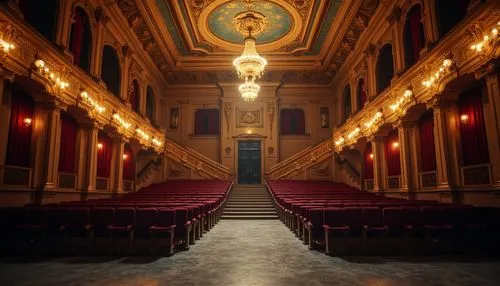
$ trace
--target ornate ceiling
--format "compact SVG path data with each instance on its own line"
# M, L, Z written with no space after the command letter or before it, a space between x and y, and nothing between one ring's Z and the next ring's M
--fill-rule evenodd
M231 61L243 51L243 37L233 19L246 11L250 1L252 10L257 12L265 18L263 27L254 33L257 43L257 51L267 59L269 64L262 80L289 83L329 84L336 72L356 43L379 4L379 0L227 0L157 0L153 1L131 0L115 0L146 51L151 57L170 84L215 83L238 80Z

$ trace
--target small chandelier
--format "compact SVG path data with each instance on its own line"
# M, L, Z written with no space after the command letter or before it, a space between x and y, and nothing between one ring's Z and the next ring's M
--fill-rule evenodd
M260 86L257 84L252 80L246 80L245 83L241 84L239 87L239 91L242 97L245 102L251 102L255 100L260 90Z

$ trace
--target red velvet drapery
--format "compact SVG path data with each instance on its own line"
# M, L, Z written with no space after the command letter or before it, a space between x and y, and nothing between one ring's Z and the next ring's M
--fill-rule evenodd
M365 179L373 179L374 177L373 164L373 155L372 146L371 142L368 142L365 150L364 157L364 175Z
M98 144L102 144L102 148L98 148L97 169L97 176L100 177L109 178L111 169L111 165L112 151L113 145L111 139L105 134L100 132L98 135Z
M85 17L82 13L81 9L75 9L74 22L72 25L71 37L70 44L70 48L72 53L74 57L73 60L74 64L79 65L80 61L81 54L83 41L85 30Z
M484 121L482 99L481 87L477 87L460 95L458 102L459 115L460 119L460 128L463 164L465 166L487 163L489 162L489 155L485 124ZM467 120L462 119L462 116L466 116Z
M396 176L401 174L400 159L400 150L398 134L398 130L395 129L387 136L385 144L385 151L387 166L387 171L389 176Z
M195 134L202 135L219 135L219 109L200 109L195 112Z
M421 163L421 171L423 172L436 171L437 169L436 159L434 131L434 123L433 116L434 116L432 111L429 111L423 114L419 120L420 149Z
M356 109L360 110L362 109L367 99L367 89L365 81L363 78L360 78L358 82L358 108Z
M59 172L71 173L75 173L75 160L76 144L77 128L77 124L75 120L70 116L66 114L61 114L61 130L60 149L60 153L58 167Z
M411 40L412 58L413 56L412 63L414 63L419 59L420 55L420 50L423 48L425 39L424 40L423 26L421 14L421 6L416 4L410 11L407 16L408 17L409 33L410 33L409 38Z
M281 134L290 135L296 135L305 134L305 115L303 109L282 109L280 113L280 130Z
M125 144L124 149L123 171L123 179L128 180L134 180L135 178L135 160L133 152L129 144Z
M14 166L29 167L30 163L30 155L33 121L30 125L25 123L25 119L29 119L33 120L34 110L34 101L30 96L20 91L14 90L11 94L12 98L11 103L11 111L9 133L6 154L6 159L5 164Z
M139 97L140 89L137 80L133 80L132 84L132 88L130 94L129 93L129 98L131 105L132 109L137 112L139 111Z

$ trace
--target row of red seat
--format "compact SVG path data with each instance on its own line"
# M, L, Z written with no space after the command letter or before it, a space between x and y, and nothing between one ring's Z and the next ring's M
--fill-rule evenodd
M345 185L327 181L284 181L267 181L267 186L272 196L280 218L288 227L312 249L324 243L327 254L331 252L332 237L341 237L343 241L350 237L359 237L364 245L370 234L377 234L376 236L398 235L404 237L414 233L420 233L424 237L429 237L443 233L454 234L467 232L488 231L493 230L498 223L500 213L498 209L473 207L468 205L461 205L445 204L433 201L393 199L359 190Z
M186 249L217 223L221 216L227 196L233 181L204 180L202 181L173 181L149 186L137 192L111 199L100 199L84 201L74 201L38 206L31 205L23 208L0 208L0 223L7 228L12 240L21 237L31 240L44 238L48 236L67 238L75 237L86 238L93 245L97 238L128 238L128 246L133 247L137 239L150 239L150 247L156 247L159 241L167 241L169 254L173 252L175 245Z

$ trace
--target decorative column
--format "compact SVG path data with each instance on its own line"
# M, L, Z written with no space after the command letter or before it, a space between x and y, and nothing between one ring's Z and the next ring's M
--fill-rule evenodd
M424 28L425 44L425 50L429 50L429 49L435 42L439 40L439 32L438 30L436 5L429 5L431 1L429 1L422 6L423 11L422 12L422 19Z
M106 16L102 7L99 7L95 10L94 15L97 23L96 28L92 31L95 33L95 37L92 43L93 44L92 51L93 56L91 58L92 62L91 65L90 72L95 78L100 78L101 72L101 68L102 56L104 41L104 30L106 25L110 18L107 15Z
M386 161L384 147L385 141L385 137L379 134L371 136L373 137L369 139L372 145L373 161L374 181L374 185L373 192L383 192L386 188Z
M401 9L399 5L395 5L392 10L391 14L387 17L387 21L390 23L391 27L393 41L392 44L394 64L394 71L395 77L399 76L403 72L404 68L404 55L403 40L401 36L400 29L404 26L400 23L401 13Z
M416 174L415 172L414 163L417 159L413 153L412 146L416 146L415 126L415 122L404 121L399 123L398 130L398 135L400 147L401 180L400 185L403 192L411 193L415 191L415 178Z
M191 124L190 120L194 120L194 115L192 116L190 115L189 100L179 100L178 103L180 104L179 125L180 138L179 143L181 145L185 145L185 142L189 135L190 125Z
M111 189L113 194L123 193L123 163L124 147L126 142L124 137L120 134L116 134L111 137L112 143L111 171L110 177Z
M58 6L59 4L58 10L59 12L57 16L58 18L56 22L57 23L56 28L55 41L56 45L65 51L65 53L69 54L68 48L70 33L71 26L74 21L73 16L73 11L71 10L72 2L70 1L59 1Z
M375 58L376 47L372 44L370 44L364 52L367 59L366 61L367 63L367 75L365 79L367 87L368 92L368 96L367 101L371 101L371 97L373 97L377 95L376 84L375 66L376 56Z
M41 191L37 194L36 203L43 203L49 194L45 192L53 192L57 190L58 172L58 167L60 148L60 141L61 127L60 112L63 104L53 97L50 101L37 103L34 114L33 143L34 141L34 170L33 174L35 190Z
M77 159L78 165L78 188L82 193L82 198L87 198L88 193L94 192L96 189L97 161L98 152L97 154L98 135L99 129L102 128L96 121L91 120L79 124L79 129L77 135L77 148L78 155Z
M458 188L460 180L460 169L459 165L456 135L457 128L456 111L456 102L445 101L434 99L431 104L434 112L434 132L437 166L437 190L444 191L451 191Z
M129 102L128 100L129 92L129 68L131 60L132 52L129 46L128 45L124 45L121 49L121 50L123 57L122 63L121 82L120 98L121 98L123 102L129 103L128 105L129 107L131 106ZM155 106L157 106L156 103Z
M481 70L476 73L476 77L479 79L484 77L486 84L486 91L487 101L483 104L484 118L486 130L488 130L487 134L488 148L490 160L492 178L491 179L492 185L496 188L500 189L500 109L500 86L499 62L489 62Z

